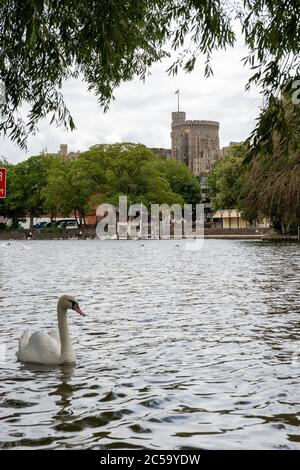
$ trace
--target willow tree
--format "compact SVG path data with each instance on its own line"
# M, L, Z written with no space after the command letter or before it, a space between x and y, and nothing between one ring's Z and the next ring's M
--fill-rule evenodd
M274 126L271 139L260 140L260 149L251 160L245 178L245 183L242 194L244 212L249 219L254 219L261 215L270 218L276 228L280 228L283 233L290 230L293 224L300 223L300 109L298 105L293 104L290 94L286 94L281 100L274 98L266 112L261 115L261 136L265 133L264 128L269 134L269 127L275 112L281 113L280 118L283 127Z
M39 121L49 114L51 122L73 129L75 125L63 98L62 85L64 81L80 75L90 91L95 92L101 106L107 109L115 88L123 81L130 80L135 76L144 78L152 64L171 54L174 59L168 73L176 73L180 67L188 72L193 69L198 55L205 58L204 74L209 75L211 71L210 61L213 51L235 45L234 24L239 21L249 53L245 59L254 70L249 85L253 82L260 84L268 102L269 95L279 89L283 82L297 75L299 67L300 29L300 17L299 0L246 0L242 1L222 0L81 0L77 2L70 0L0 0L0 80L4 88L4 99L0 100L0 133L7 135L22 147L26 146L26 137L34 132ZM20 112L23 104L28 106L27 116ZM258 127L250 139L255 143L258 136Z

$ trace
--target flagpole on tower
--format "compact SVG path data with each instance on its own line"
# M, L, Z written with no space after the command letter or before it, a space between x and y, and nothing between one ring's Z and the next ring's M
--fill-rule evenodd
M176 94L178 95L178 113L179 111L180 97L179 89L177 89L175 93Z

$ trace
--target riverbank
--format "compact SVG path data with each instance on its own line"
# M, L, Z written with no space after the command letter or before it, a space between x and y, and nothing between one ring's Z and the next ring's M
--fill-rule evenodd
M64 230L59 233L45 233L38 230L6 230L0 231L0 240L6 241L15 240L26 240L30 239L35 240L52 240L97 239L95 227L89 228L91 227L80 230ZM253 239L259 240L261 239L271 241L297 241L297 236L284 236L268 232L263 229L259 230L255 229L231 229L209 228L204 228L204 235L205 239L225 239L234 240Z

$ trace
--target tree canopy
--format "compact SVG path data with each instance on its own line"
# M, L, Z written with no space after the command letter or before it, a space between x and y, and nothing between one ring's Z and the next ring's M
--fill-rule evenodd
M0 163L7 167L7 199L0 200L0 215L12 219L14 227L26 216L30 217L32 227L34 217L45 215L55 218L59 216L67 216L72 213L83 222L85 217L88 213L95 213L95 207L101 203L108 203L119 206L119 196L126 195L129 205L141 202L147 206L151 204L181 204L188 203L195 204L200 202L200 186L192 172L181 163L166 160L155 156L150 149L140 144L126 143L96 145L75 159L54 155L46 155L33 156L26 160L15 165L10 164L5 161Z
M80 219L81 224L85 216L89 210L89 200L93 187L90 180L82 177L82 169L78 160L72 160L53 156L49 166L45 185L42 191L42 196L44 199L43 208L45 213L50 214L51 218L55 218L59 215L66 216L73 212Z
M17 225L18 221L28 215L32 221L33 217L37 217L43 214L44 206L44 201L42 191L47 182L47 175L51 157L43 155L33 156L15 165L8 164L6 161L0 162L0 165L7 167L7 198L0 201L0 214L12 219L13 225Z
M180 67L188 72L192 70L199 56L204 56L206 60L204 72L208 76L211 72L210 60L213 51L235 45L234 25L239 23L249 52L245 60L254 71L248 85L259 83L267 101L285 84L290 82L299 73L300 23L299 0L245 0L241 1L223 0L127 0L122 2L115 0L83 0L79 2L68 0L0 0L0 80L5 86L5 98L0 104L0 133L7 135L22 147L26 145L27 135L35 131L39 121L49 114L52 122L73 129L75 125L64 101L61 89L64 80L81 75L89 90L95 92L101 106L107 109L115 88L123 81L130 80L135 76L144 78L151 65L170 54L174 61L168 72L176 73ZM250 140L256 145L261 135L259 124ZM26 102L30 107L26 118L21 113L21 108ZM171 52L166 51L171 43Z
M148 205L155 203L178 204L188 203L197 204L200 200L200 187L196 178L185 165L176 161L171 161L154 156L151 150L140 144L124 143L110 145L104 144L95 146L80 155L78 162L82 170L82 176L91 180L95 191L97 195L96 199L101 202L106 202L118 205L118 199L120 195L126 195L128 199L128 204L141 203Z

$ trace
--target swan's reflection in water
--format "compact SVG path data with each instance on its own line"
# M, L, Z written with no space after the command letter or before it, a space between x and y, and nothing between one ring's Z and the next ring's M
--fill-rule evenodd
M57 396L61 398L55 403L61 406L60 414L63 414L65 408L71 405L71 399L74 392L74 387L72 384L72 379L75 370L75 366L70 365L58 366L58 379L57 384L55 390L51 391L48 395Z
M52 420L54 424L53 428L56 430L60 430L60 426L67 426L68 420L73 420L72 399L74 392L75 387L72 383L72 379L74 375L75 370L75 366L68 365L64 365L59 367L57 383L53 391L50 392L49 395L55 397L55 402L58 407L58 411L54 414Z
M24 363L20 363L20 370L24 372L28 372L32 373L36 376L36 380L42 382L45 378L48 382L49 374L55 378L55 385L54 390L49 391L49 396L59 396L60 398L56 403L61 406L62 406L62 410L71 404L71 398L73 394L74 388L72 384L72 380L76 367L75 365L64 365L58 366L38 364Z

